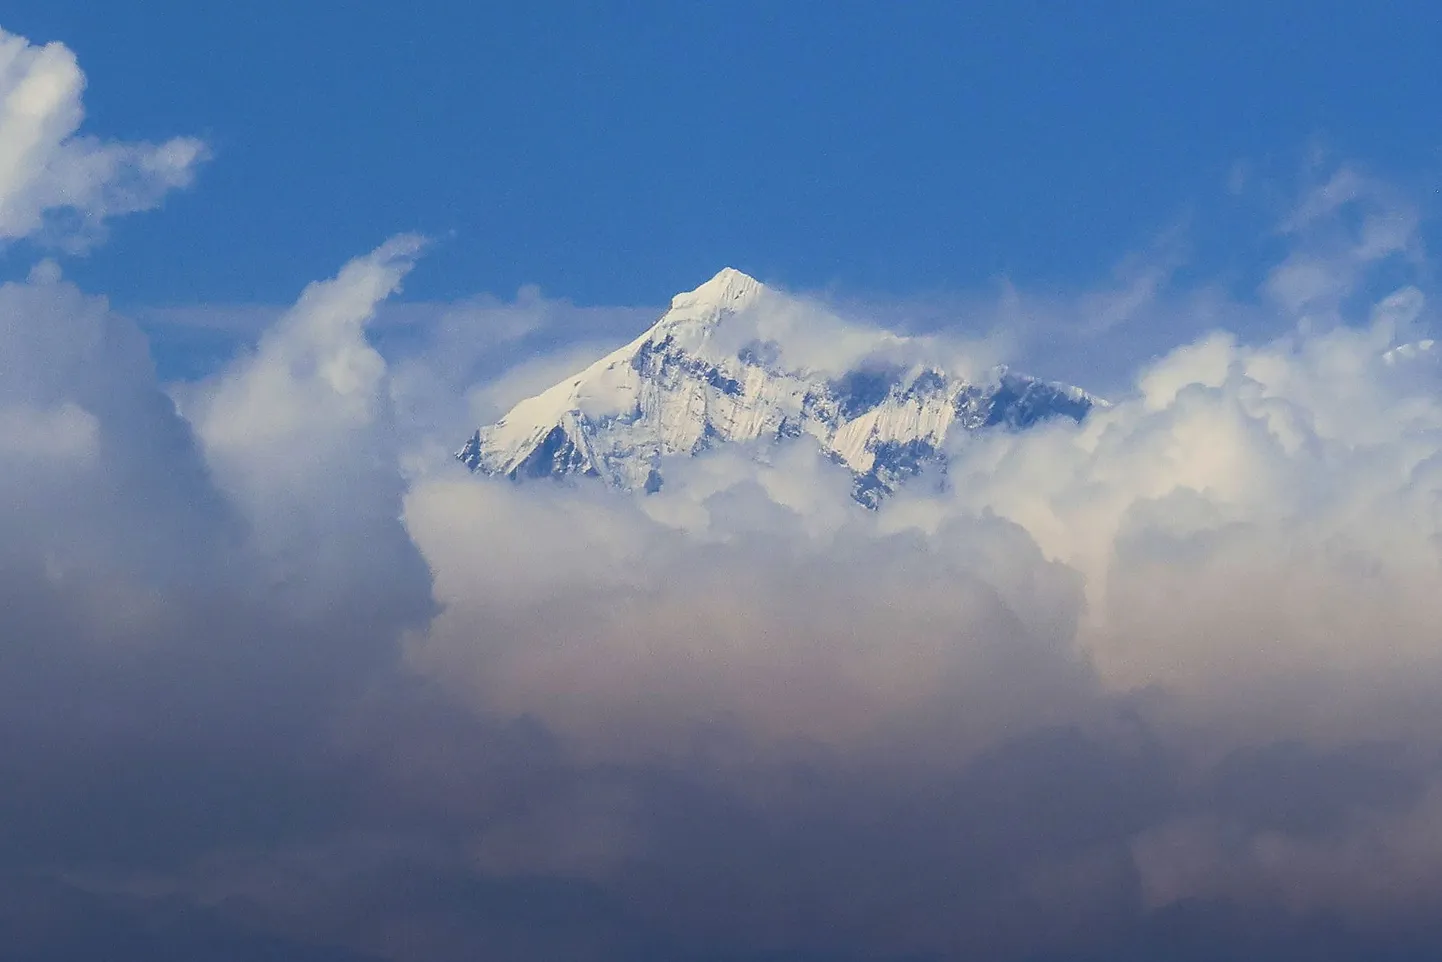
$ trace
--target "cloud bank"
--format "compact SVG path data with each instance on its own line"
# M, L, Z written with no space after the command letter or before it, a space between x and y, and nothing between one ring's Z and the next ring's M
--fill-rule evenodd
M585 352L542 329L571 322L574 343L605 343L629 313L587 314L528 293L508 305L466 305L417 323L421 336L387 342L384 307L424 253L423 239L401 234L306 288L257 340L206 378L163 386L139 328L48 266L0 288L0 731L0 958L593 959L1403 959L1437 954L1442 893L1442 726L1438 583L1442 546L1442 394L1417 216L1390 191L1346 169L1303 191L1278 228L1288 247L1254 293L1176 289L1167 270L1129 269L1126 305L1100 319L1098 335L1125 328L1137 311L1193 313L1205 302L1211 329L1139 364L1112 404L1082 422L958 439L947 472L924 476L875 513L850 501L850 476L803 445L714 453L670 466L662 493L634 499L583 486L520 486L468 476L444 450L450 430ZM67 52L6 37L9 112L25 77L78 105L78 72ZM47 231L44 173L0 182L35 213L0 221L11 239ZM836 305L811 304L767 321L780 332L816 316L860 342L873 335ZM50 120L50 158L75 150L72 123ZM85 218L121 212L118 200L79 207ZM1262 314L1281 335L1248 338ZM1066 309L1095 313L1098 294ZM505 365L507 344L530 359Z

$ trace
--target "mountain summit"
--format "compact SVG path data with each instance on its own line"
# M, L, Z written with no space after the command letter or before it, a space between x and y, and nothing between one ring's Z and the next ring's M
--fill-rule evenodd
M715 308L719 310L740 311L756 300L766 288L753 277L727 266L708 281L692 291L676 295L672 301L672 310Z
M674 296L670 309L640 337L538 395L520 402L495 424L478 429L457 456L474 471L518 479L577 475L600 478L616 488L653 492L661 486L662 457L695 454L726 443L765 440L781 443L807 438L854 473L856 500L872 507L925 464L940 460L939 448L951 430L1020 429L1051 416L1080 420L1097 401L1079 389L1039 380L998 367L976 383L935 364L897 362L898 348L915 348L922 343L891 333L840 328L817 337L806 303L770 289L740 271L728 267L694 290ZM787 332L811 341L811 356L797 356ZM848 343L848 351L839 353L831 341Z

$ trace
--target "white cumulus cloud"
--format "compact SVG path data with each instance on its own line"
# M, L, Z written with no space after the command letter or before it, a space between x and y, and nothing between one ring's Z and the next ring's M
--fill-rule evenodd
M96 238L111 217L155 208L169 191L189 185L208 150L197 138L180 137L161 143L126 143L81 135L85 77L72 51L60 43L38 45L0 28L0 243L33 236L71 246L82 246Z

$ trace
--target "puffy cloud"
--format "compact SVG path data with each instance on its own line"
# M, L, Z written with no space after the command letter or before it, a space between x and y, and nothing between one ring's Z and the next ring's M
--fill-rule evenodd
M192 138L177 138L158 144L106 141L77 134L84 116L81 95L86 81L73 53L59 42L40 46L0 28L0 242L37 235L46 240L81 246L95 238L110 217L151 209L171 190L189 185L207 150L202 142Z
M55 409L41 410L22 406L0 409L0 451L5 457L16 460L37 459L53 459L78 463L93 462L98 452L98 421L92 414L68 401Z
M357 431L372 429L383 414L386 362L364 337L364 325L373 318L378 302L396 292L422 246L420 237L403 236L392 239L369 255L350 262L333 280L309 285L296 304L262 338L253 356L242 357L186 398L186 409L207 449L209 459L227 474L249 469L250 476L237 483L281 489L299 482L316 483L326 470L343 469L351 460L343 449ZM268 488L254 492L257 501L274 492Z
M387 363L365 338L365 325L373 321L379 303L397 291L425 244L420 236L400 235L344 266L334 279L309 285L296 303L260 339L258 346L206 381L176 389L180 405L194 429L217 486L241 509L272 588L301 604L324 605L362 581L371 586L370 603L424 592L425 573L397 517L403 482L397 466L401 451L390 401Z
M1215 329L1140 365L1114 404L1081 424L959 439L950 466L871 513L849 501L850 476L803 445L721 452L670 466L663 492L635 500L583 485L518 485L470 477L429 442L546 373L470 353L564 352L555 318L579 323L578 341L604 343L635 317L532 299L461 305L390 343L383 305L417 262L422 241L402 235L308 288L249 349L198 383L162 391L138 329L47 267L0 290L0 599L8 615L0 673L0 778L15 788L0 799L0 885L51 906L59 923L27 922L31 946L86 932L105 945L146 932L209 933L237 951L415 960L558 957L621 959L709 957L1161 958L1202 937L1224 954L1270 926L1285 934L1267 958L1305 958L1318 913L1335 915L1359 960L1397 933L1423 933L1442 900L1436 845L1440 656L1434 642L1442 528L1442 398L1422 287L1401 284L1362 312L1338 302L1339 325L1301 324L1289 301L1214 310ZM810 301L795 316L770 318L779 337L867 333L811 343L818 364L876 356L875 335ZM1287 228L1299 250L1339 225L1357 194L1342 181ZM1141 267L1116 310L1166 310L1159 274ZM1248 335L1258 311L1289 331L1279 338Z
M586 794L486 824L473 843L492 872L552 871L597 880L654 911L680 911L680 893L710 907L689 923L747 932L757 946L811 945L793 899L869 950L946 954L955 940L974 939L978 956L1069 944L1065 931L1008 932L1008 918L1098 920L1192 904L1232 905L1285 928L1330 912L1373 932L1420 925L1442 900L1438 862L1425 844L1442 719L1434 702L1442 665L1434 640L1442 526L1436 467L1442 450L1442 404L1422 291L1403 285L1357 315L1338 301L1338 324L1317 325L1293 303L1274 304L1284 336L1257 340L1219 327L1141 367L1118 402L1081 423L958 439L945 477L924 479L874 515L845 507L845 473L798 449L775 451L768 465L727 450L672 467L666 489L637 503L567 486L519 487L458 476L419 478L406 495L406 525L431 566L440 616L408 645L409 663L483 715L534 717L586 764L662 771L705 790L715 827L723 855L664 822L670 789L618 776L601 803ZM829 883L744 847L759 837L798 845L836 870ZM848 928L854 917L896 917L910 906L906 935ZM1330 232L1346 198L1308 213L1308 226ZM811 795L779 773L797 765L826 787ZM1376 283L1377 258L1359 265L1349 294ZM871 845L904 850L914 884ZM1002 784L1012 811L987 807ZM949 877L966 906L941 896ZM988 879L986 895L960 865Z
M11 507L0 521L10 537L2 553L18 560L34 548L30 561L47 556L50 571L176 572L192 568L205 557L196 540L218 536L229 523L186 426L156 384L146 342L134 327L111 313L103 300L86 296L51 269L36 272L30 281L0 285L0 442L6 466L0 484Z
M704 728L734 729L761 750L818 744L870 753L947 742L958 758L1009 726L1042 725L1073 717L1086 675L1067 645L1079 602L1079 584L1062 567L1045 563L1022 532L1004 523L956 519L932 543L903 534L881 536L868 519L844 508L825 517L840 527L808 523L783 501L790 492L732 474L723 466L727 481L708 492L698 478L701 524L678 529L650 519L638 506L457 481L433 481L414 488L407 503L407 525L430 563L444 613L411 652L415 665L460 687L489 710L536 716L589 752L684 751ZM846 477L830 464L816 487L835 507L845 506ZM688 520L686 511L663 504L646 506L662 518ZM656 501L691 499L682 484ZM998 584L998 565L1017 578Z
M1080 638L1102 675L1127 688L1156 683L1180 693L1194 692L1207 721L1262 737L1298 734L1403 735L1416 723L1413 705L1437 670L1426 627L1437 615L1428 585L1438 574L1435 462L1442 438L1435 380L1406 377L1385 354L1398 326L1410 326L1422 310L1421 296L1410 288L1385 299L1368 325L1248 347L1222 334L1176 350L1140 377L1136 397L1098 413L1083 427L980 440L955 463L948 477L962 511L993 510L1027 528L1046 554L1086 576L1091 614ZM958 506L938 498L932 508L942 514ZM1318 691L1329 692L1325 713L1317 709ZM1382 689L1398 698L1374 703Z

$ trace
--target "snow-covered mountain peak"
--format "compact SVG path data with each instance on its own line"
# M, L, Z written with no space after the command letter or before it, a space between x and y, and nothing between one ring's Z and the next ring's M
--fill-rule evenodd
M868 350L850 351L857 369L782 361L794 341L906 344L921 349L927 344L817 314L800 300L771 290L742 272L728 268L694 290L676 296L666 314L638 338L536 396L520 402L497 423L478 429L457 456L475 471L512 477L595 476L621 489L655 491L660 485L663 458L692 455L728 442L812 443L855 474L857 499L872 506L925 464L940 462L942 442L953 429L1021 428L1054 415L1079 419L1096 403L1085 392L996 368L980 383L933 363L888 363Z
M767 288L754 278L733 268L726 267L709 280L692 291L678 294L672 299L672 310L692 314L709 314L725 311L740 311L751 305Z

